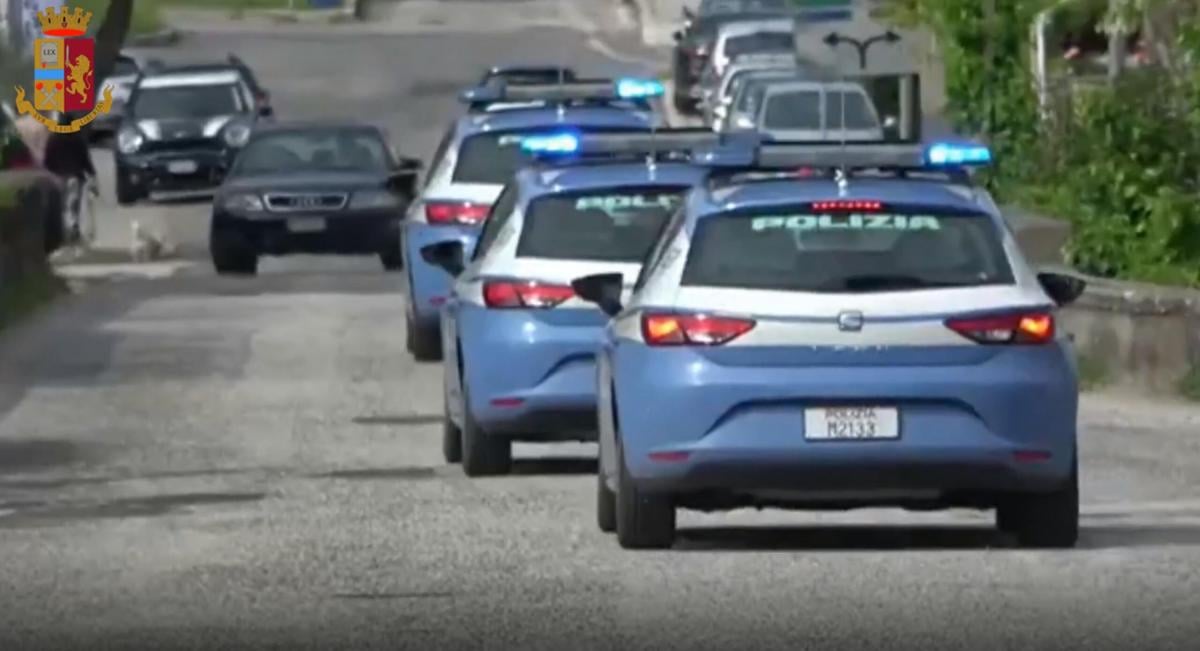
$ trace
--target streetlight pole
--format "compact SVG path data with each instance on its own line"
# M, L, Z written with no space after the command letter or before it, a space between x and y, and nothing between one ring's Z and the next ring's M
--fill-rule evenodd
M901 41L901 37L890 29L887 32L862 40L840 34L836 32L830 32L823 41L833 49L844 43L855 47L859 56L860 70L867 70L867 53L871 47L881 42L894 43Z

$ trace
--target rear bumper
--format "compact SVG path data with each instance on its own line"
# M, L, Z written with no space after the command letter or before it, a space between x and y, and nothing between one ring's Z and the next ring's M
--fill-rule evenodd
M1056 346L1006 351L971 365L943 366L849 364L812 366L736 366L721 364L693 349L651 349L639 344L622 344L610 353L621 442L627 466L634 480L650 489L668 491L739 490L855 491L864 490L968 492L1046 491L1058 486L1070 476L1076 449L1077 387L1066 351ZM888 440L807 440L805 409L826 406L875 406L898 409L900 438ZM867 356L881 354L868 351L845 354Z
M422 223L404 222L403 227L403 253L406 284L406 298L410 301L417 326L425 328L437 328L440 321L440 311L450 294L454 280L445 270L428 264L421 256L420 248L440 242L458 240L464 242L468 256L472 252L481 227L461 226L434 226Z
M117 163L120 170L128 175L133 183L148 190L161 192L190 191L219 187L226 174L233 155L224 151L211 150L174 152L168 151L117 157ZM179 173L170 171L172 163L189 162L195 165L194 171Z
M357 211L325 216L325 227L322 231L297 233L290 230L287 218L247 219L221 212L214 214L212 227L214 238L229 235L235 236L261 254L280 255L303 253L316 254L360 254L381 253L396 245L399 237L399 224L403 214L398 211L376 211Z
M468 387L471 413L485 431L530 440L559 438L591 441L596 439L596 383L595 354L602 332L602 325L570 325L549 323L523 310L490 310L465 304L459 308L458 322L465 382Z

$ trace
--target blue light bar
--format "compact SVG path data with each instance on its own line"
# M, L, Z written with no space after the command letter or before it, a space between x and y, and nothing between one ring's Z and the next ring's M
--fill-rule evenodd
M557 133L549 135L529 136L524 138L521 143L522 150L532 153L551 154L568 154L575 153L579 150L580 140L578 136L572 133Z
M622 99L643 99L655 97L662 97L665 93L665 86L659 81L650 79L622 78L617 81L616 85L617 95Z
M944 143L933 144L927 151L926 156L927 163L934 166L951 165L985 165L992 162L992 154L988 147L981 145L968 145Z

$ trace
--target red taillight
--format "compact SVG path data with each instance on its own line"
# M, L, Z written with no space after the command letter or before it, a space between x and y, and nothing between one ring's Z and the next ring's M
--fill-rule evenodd
M1015 314L978 318L952 319L946 322L947 327L967 338L982 344L1042 344L1052 341L1055 336L1055 324L1053 316L1047 313L1019 313Z
M458 224L469 225L476 225L485 220L489 213L490 206L483 204L477 204L462 202L427 202L425 206L425 213L427 221L431 224L444 225Z
M647 314L642 317L642 333L647 344L655 346L686 345L722 345L750 331L756 325L754 320L703 315Z
M828 201L814 202L811 209L816 212L874 212L882 210L882 203L877 201L851 200L839 200L835 201Z
M523 308L542 309L553 308L574 296L574 290L569 286L553 285L529 281L500 281L485 283L483 289L484 302L490 308Z

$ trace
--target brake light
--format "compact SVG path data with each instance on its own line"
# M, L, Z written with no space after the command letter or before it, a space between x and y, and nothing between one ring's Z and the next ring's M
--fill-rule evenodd
M876 212L882 210L882 203L878 201L850 200L839 200L835 201L821 201L812 203L812 210L816 212Z
M647 314L642 317L642 334L647 344L654 346L689 345L722 345L750 331L756 324L754 320L703 315Z
M545 284L534 281L499 281L485 283L483 289L484 302L488 308L509 308L546 309L555 307L576 295L570 286Z
M451 225L455 224L468 225L476 225L484 221L490 212L490 206L485 204L478 204L463 202L427 202L425 206L425 213L427 221L431 224L440 225Z
M1021 313L981 318L953 319L946 321L947 327L967 338L982 344L1042 344L1052 341L1055 336L1055 321L1051 314L1039 312L1033 313Z

